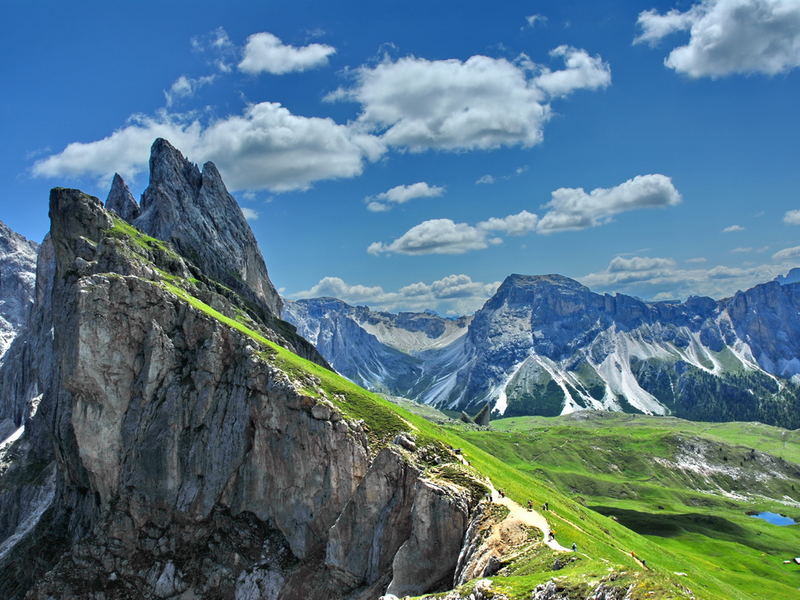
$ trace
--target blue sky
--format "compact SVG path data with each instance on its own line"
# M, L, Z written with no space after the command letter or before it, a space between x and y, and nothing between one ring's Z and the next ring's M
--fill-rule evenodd
M577 278L598 291L618 291L658 299L698 294L724 296L800 264L800 211L800 118L800 0L727 0L601 3L584 1L475 2L205 2L69 3L7 0L0 30L2 131L0 220L38 241L47 231L48 188L68 184L104 198L114 171L122 173L137 198L147 184L146 162L149 145L156 136L166 137L195 162L213 160L250 219L275 283L289 298L326 294L379 308L468 312L478 307L508 273L558 273Z

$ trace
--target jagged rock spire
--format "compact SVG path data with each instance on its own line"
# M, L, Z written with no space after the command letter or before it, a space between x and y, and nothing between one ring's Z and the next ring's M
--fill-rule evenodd
M141 212L139 207L124 181L120 175L115 173L110 191L105 204L106 208L113 211L120 217L128 222L132 222L139 216Z
M141 214L133 223L136 227L154 237L170 242L208 275L238 292L246 298L263 304L273 316L280 316L282 302L270 279L256 240L238 204L228 192L214 163L206 162L201 171L166 140L158 138L151 148L149 185L142 196Z

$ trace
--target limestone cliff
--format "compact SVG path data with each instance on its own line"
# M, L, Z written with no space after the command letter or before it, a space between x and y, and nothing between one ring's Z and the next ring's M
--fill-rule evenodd
M375 598L387 591L401 596L451 588L462 543L477 498L464 488L425 477L428 466L458 461L456 455L441 444L415 445L409 425L382 405L368 406L332 373L283 349L302 346L302 341L276 328L235 291L222 285L166 243L143 234L78 190L56 189L51 193L50 268L41 269L36 310L52 323L53 337L39 336L47 358L27 384L36 388L39 402L23 411L25 434L0 452L0 595L5 598ZM30 397L19 380L1 391Z

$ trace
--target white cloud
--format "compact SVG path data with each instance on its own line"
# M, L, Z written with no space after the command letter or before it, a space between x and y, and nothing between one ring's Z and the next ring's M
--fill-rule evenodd
M752 253L754 249L753 247L738 247L731 249L730 252L736 254L741 254Z
M792 260L800 258L800 246L796 246L783 249L773 254L773 259L783 261Z
M426 182L419 182L409 185L398 185L384 192L366 198L368 210L375 212L382 212L390 210L396 204L402 204L416 198L437 197L441 196L444 192L446 188L440 186L430 185Z
M260 32L249 36L245 45L243 58L238 65L239 70L251 74L266 72L273 74L283 74L291 72L303 71L328 64L328 57L337 51L332 46L316 43L301 47L286 45L276 35L266 32Z
M675 261L669 258L647 257L633 256L628 258L620 256L617 256L609 262L608 271L609 273L650 271L656 269L670 268L675 266Z
M431 149L454 151L517 146L530 147L542 142L544 126L551 116L550 95L560 96L579 89L594 89L610 83L609 67L598 58L589 57L585 51L562 46L553 51L553 56L566 60L566 70L555 71L533 64L525 57L515 62L478 55L466 59L428 60L411 56L395 60L387 59L373 67L363 66L355 71L355 85L349 89L339 89L325 97L330 101L348 99L358 102L363 109L357 121L364 127L380 133L387 144L416 152Z
M703 257L695 257L687 259L686 258L685 262L693 264L699 264L707 262L707 258Z
M546 233L571 230L579 230L604 224L610 222L614 215L627 211L645 208L674 206L680 203L682 197L672 183L671 178L660 174L649 174L634 177L613 188L597 188L588 193L582 188L560 188L552 192L550 201L544 206L550 210L540 219L538 227L539 233Z
M351 177L361 174L365 160L376 160L386 150L377 138L324 118L296 116L278 103L265 102L248 106L243 114L231 116L203 125L197 120L187 121L176 115L163 112L155 117L133 116L127 125L101 140L85 143L77 142L69 144L63 151L36 162L32 170L35 176L56 177L90 175L106 181L117 171L127 179L132 178L146 167L151 143L158 137L166 138L192 160L202 162L209 160L215 162L228 185L235 190L269 189L275 191L306 189L317 180Z
M672 258L633 257L629 259L622 259L615 257L604 270L577 278L584 284L597 291L620 292L631 293L645 298L670 299L695 295L705 295L717 298L724 297L767 281L791 267L791 262L734 267L722 265L705 268L678 268ZM794 257L800 256L800 247L787 250L794 251ZM791 257L788 252L785 256L777 256L777 260L784 260Z
M791 210L786 212L783 218L783 222L787 224L796 225L800 225L800 210Z
M434 219L420 223L389 244L374 242L368 248L369 254L394 253L412 255L437 254L460 254L473 250L486 248L492 240L488 240L486 232L464 223L456 223L449 219Z
M563 58L567 69L554 71L544 68L542 73L534 79L534 83L552 97L565 96L579 89L595 89L608 87L611 82L611 73L609 65L598 56L591 57L586 51L563 45L551 51L551 56Z
M665 66L695 78L707 76L713 78L738 73L760 73L775 75L800 66L800 0L702 0L683 12L674 9L664 14L649 9L640 13L637 22L643 32L633 42L654 44L666 36L678 31L689 31L690 37L687 44L673 49L665 60Z
M538 23L545 24L549 19L544 15L537 14L533 14L525 17L526 22L529 27L534 27Z
M415 282L402 287L396 291L386 291L380 286L351 285L338 277L325 277L309 289L289 295L293 298L335 297L351 304L365 304L374 309L398 311L419 311L427 309L436 309L446 313L467 314L474 312L496 291L500 282L486 283L473 281L467 274L452 274L430 283Z
M476 225L479 230L504 233L508 235L519 236L527 234L536 230L539 220L537 215L524 210L519 213L500 218L493 217Z
M475 183L479 185L483 184L487 184L487 185L495 183L495 177L489 174L487 174L480 177L480 178L475 181Z
M246 207L242 207L241 209L244 216L246 220L250 221L254 221L259 218L259 214L256 210Z
M171 86L169 90L164 91L167 107L172 106L174 102L180 99L190 97L194 95L200 87L211 83L216 79L216 75L212 75L195 78L190 78L185 75L181 75Z
M742 231L745 229L743 226L737 225L736 224L724 228L722 231L724 233L737 232Z
M643 208L673 206L681 202L681 197L668 177L658 174L652 174L635 177L613 188L597 188L588 193L581 188L561 188L553 192L551 201L543 206L549 210L542 217L524 210L519 213L502 217L492 217L475 225L455 222L449 219L437 219L425 221L415 226L390 243L373 242L368 248L370 254L393 253L412 255L431 254L458 254L486 248L490 245L503 242L500 238L490 236L494 233L517 236L534 232L542 234L593 227L609 223L614 215L628 211Z

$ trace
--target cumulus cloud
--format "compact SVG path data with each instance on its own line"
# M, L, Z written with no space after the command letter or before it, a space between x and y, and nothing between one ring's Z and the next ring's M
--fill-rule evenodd
M242 207L241 209L244 216L246 220L250 221L254 221L258 219L259 214L256 210L246 207Z
M495 177L489 174L487 174L482 176L475 181L476 184L481 185L489 185L495 183Z
M230 116L205 124L165 112L153 117L137 115L131 118L128 124L103 139L87 143L73 142L62 151L37 161L32 168L34 176L53 177L90 175L105 181L117 171L126 178L133 178L147 166L150 145L156 137L165 137L191 159L198 162L214 161L230 189L266 189L277 191L308 188L313 182L324 179L354 177L362 173L365 161L377 159L385 150L383 144L375 137L339 124L328 118L306 117L295 115L278 103L264 102L247 106L243 114Z
M193 96L199 88L211 83L216 79L216 75L211 75L195 78L191 78L185 75L181 75L171 86L169 89L164 91L167 107L172 106L177 100Z
M611 82L611 73L609 65L598 56L590 56L586 51L563 45L556 48L550 52L551 56L563 58L566 68L554 71L543 67L543 72L534 79L534 84L552 97L558 97L565 96L579 89L595 89L607 87Z
M365 304L375 309L398 311L419 311L427 309L435 309L445 313L468 314L478 309L498 288L500 282L486 283L474 281L466 274L452 274L430 283L416 282L406 285L395 291L386 291L381 286L352 285L337 277L325 277L309 289L289 295L294 299L323 297L328 296L338 298L351 304Z
M649 174L634 177L613 188L596 188L587 193L583 188L560 188L552 192L550 201L544 206L549 210L541 219L538 226L538 232L543 233L583 229L600 225L610 222L614 215L636 209L673 206L681 203L681 196L669 177L659 174Z
M742 231L745 229L743 226L737 225L732 225L722 229L723 234L724 233L737 232Z
M368 210L375 212L381 212L390 210L395 204L402 204L416 198L437 197L441 196L444 192L446 188L440 186L430 185L426 182L419 182L409 185L398 185L384 192L366 198Z
M617 256L609 262L608 271L609 273L650 271L656 269L670 268L675 266L675 261L669 258L647 257L642 257L638 256L628 257Z
M800 246L796 246L783 249L775 253L772 258L775 260L781 261L794 260L800 258Z
M551 116L550 99L581 89L595 89L610 84L610 69L600 58L589 56L585 51L563 46L553 51L553 56L566 61L566 69L554 71L532 63L525 56L516 62L478 55L466 59L428 60L411 56L393 60L387 59L375 66L363 66L355 71L355 85L348 89L340 88L326 97L330 101L347 99L360 103L362 111L357 121L364 127L379 133L386 144L417 152L429 149L456 151L516 146L530 147L542 142L544 126Z
M265 32L259 32L249 36L245 45L243 58L238 65L238 70L251 74L266 72L273 74L283 74L292 72L303 71L328 64L328 57L337 51L332 46L316 43L298 47L284 44L278 37L271 33Z
M783 221L784 223L794 225L800 225L800 210L789 210L784 214Z
M703 0L683 12L674 9L662 14L652 9L641 12L636 20L642 32L633 42L654 44L674 32L689 31L690 36L687 45L675 47L664 61L666 66L694 78L705 77L718 77L739 73L760 73L775 75L800 66L800 2L796 0Z
M498 232L514 236L519 236L527 234L536 230L539 220L537 215L524 210L519 213L511 215L501 218L493 217L478 224L477 228L482 231L491 232Z
M437 219L425 221L415 226L390 243L374 242L367 248L370 254L395 253L410 255L433 254L460 254L503 242L500 237L491 237L497 234L519 236L534 232L543 234L594 227L610 222L613 216L623 212L644 208L672 206L680 203L681 197L670 178L659 174L652 174L635 177L613 188L597 188L588 193L581 188L561 188L552 192L551 201L543 205L548 211L541 217L525 210L505 217L493 217L473 225L455 222L449 219Z
M488 240L486 232L464 223L457 223L449 219L434 219L425 221L413 227L401 236L388 244L373 242L368 248L369 254L395 253L409 255L442 254L460 254L473 250L486 248L492 240Z
M606 269L577 278L583 283L596 291L623 292L654 299L670 299L698 295L705 295L717 298L728 296L757 284L765 282L793 267L792 260L800 256L800 247L787 249L784 255L776 254L777 264L750 265L741 267L721 265L706 268L700 267L680 268L672 258L660 257L649 257L613 258Z

